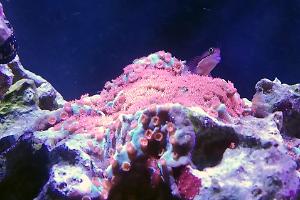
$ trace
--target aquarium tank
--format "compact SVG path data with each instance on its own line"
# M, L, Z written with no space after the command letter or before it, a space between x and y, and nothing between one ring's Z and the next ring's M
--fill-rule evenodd
M152 1L120 0L53 1L39 0L2 0L0 4L0 200L300 200L300 57L298 51L300 44L300 0L281 1L263 0L259 1L169 0Z

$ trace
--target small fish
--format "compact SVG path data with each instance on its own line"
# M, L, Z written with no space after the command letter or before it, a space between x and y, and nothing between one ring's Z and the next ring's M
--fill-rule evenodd
M186 64L189 69L192 73L194 73L205 76L210 75L210 73L216 66L221 60L220 49L211 47L210 49L200 56L198 56L193 59Z

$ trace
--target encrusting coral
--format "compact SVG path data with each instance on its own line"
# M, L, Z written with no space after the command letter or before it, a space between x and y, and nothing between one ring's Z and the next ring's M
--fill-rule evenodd
M231 82L216 78L191 73L184 63L167 52L160 51L136 60L124 68L124 72L117 78L106 83L104 89L98 94L92 96L84 95L79 99L64 103L63 107L41 114L33 126L20 137L14 148L4 148L3 157L26 144L31 157L41 153L46 160L42 165L42 169L49 168L48 175L36 200L47 199L129 199L133 198L144 199L163 199L178 198L187 200L198 199L249 199L296 198L299 181L296 165L286 149L280 130L283 114L277 110L266 110L264 118L256 118L251 114L259 112L255 106L260 104L258 100L254 100L254 105L241 98ZM42 108L37 99L32 104L36 109ZM33 97L39 96L33 88ZM256 174L255 168L260 170L261 175ZM268 168L268 163L272 163L272 169ZM10 97L4 95L4 99Z
M157 184L158 179L164 179L172 188L172 194L177 195L195 196L196 194L184 194L187 190L177 189L175 178L170 175L173 167L191 165L191 152L195 144L195 133L192 124L188 118L188 114L182 111L183 107L171 103L178 103L187 107L194 106L199 107L214 117L218 117L218 108L221 104L225 106L230 116L235 117L242 115L244 105L232 83L221 79L189 73L183 61L178 60L169 53L160 51L136 60L124 68L124 73L114 80L105 84L105 89L98 95L91 96L85 95L78 100L67 102L62 109L58 110L50 115L42 128L52 127L47 131L64 133L61 139L55 135L54 146L70 135L83 135L90 138L84 153L95 156L102 160L110 160L101 164L107 168L102 168L103 172L97 176L102 177L100 182L107 181L111 184L116 181L119 175L129 171L134 160L140 157L145 157L157 166L152 175L153 185ZM109 188L102 187L101 193L103 198L109 193ZM164 174L162 178L153 178L158 174L162 176L160 172ZM228 119L224 118L224 123ZM187 170L182 170L187 174Z

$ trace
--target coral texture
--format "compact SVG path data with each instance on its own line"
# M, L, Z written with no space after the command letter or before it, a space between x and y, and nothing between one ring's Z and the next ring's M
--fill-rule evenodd
M27 75L17 76L17 65L9 66L15 77L22 77L10 85L0 104L1 123L0 144L0 196L4 199L33 199L37 200L76 199L82 200L101 199L178 199L190 200L221 199L297 199L299 195L299 157L300 153L298 135L292 131L297 127L299 110L298 85L290 86L280 83L277 79L273 82L266 79L261 80L256 86L257 92L251 102L241 98L231 82L220 79L191 73L185 64L167 52L160 51L139 59L124 68L124 72L114 80L107 82L99 95L83 95L80 99L68 102L64 102L48 82L29 73Z

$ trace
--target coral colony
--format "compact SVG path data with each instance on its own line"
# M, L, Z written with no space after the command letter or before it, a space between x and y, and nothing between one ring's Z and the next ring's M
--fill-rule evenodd
M78 100L65 102L57 91L45 80L24 69L17 58L6 65L1 65L1 76L14 76L13 81L7 82L7 92L3 95L0 107L1 124L0 129L0 188L3 199L34 199L38 200L77 199L81 200L108 199L182 199L186 200L219 199L293 199L299 198L300 114L300 84L292 85L281 84L279 80L272 81L263 79L257 83L253 101L241 99L232 82L191 72L185 63L163 50L135 60L131 64L125 67L123 73L115 79L106 83L102 91L95 95L84 95Z

